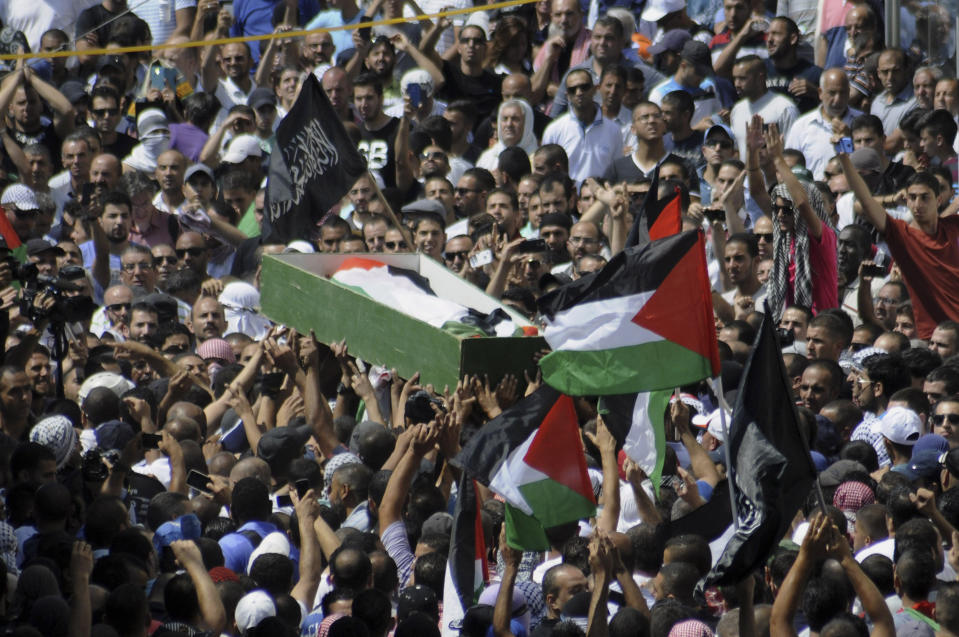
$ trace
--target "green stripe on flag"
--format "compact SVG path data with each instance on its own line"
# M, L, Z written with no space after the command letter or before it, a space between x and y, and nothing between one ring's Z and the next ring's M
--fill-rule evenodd
M712 370L710 360L693 351L669 341L663 340L634 346L594 351L555 350L540 360L540 365L544 381L559 391L573 396L626 394L639 391L668 390L711 376Z
M573 520L595 516L596 505L580 494L552 479L546 479L519 485L518 489L522 494L537 520L546 528L568 523Z
M533 517L527 515L517 508L506 502L505 509L506 541L509 546L516 549L536 551L544 551L550 548L549 542L542 525Z
M649 392L649 400L647 410L647 418L654 434L656 457L653 469L648 474L658 499L661 479L665 456L665 412L668 407L671 393L667 390Z

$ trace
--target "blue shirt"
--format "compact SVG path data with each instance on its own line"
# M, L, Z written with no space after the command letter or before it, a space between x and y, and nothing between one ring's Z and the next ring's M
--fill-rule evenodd
M238 528L236 532L230 533L222 537L219 542L224 558L224 566L239 574L246 573L249 560L255 548L250 540L240 532L245 531L253 531L262 538L272 532L278 531L277 527L271 523L259 521L251 521Z
M268 34L273 32L272 19L273 11L280 0L235 0L233 7L234 11L234 23L230 30L230 37ZM304 24L313 18L322 8L318 0L299 0L299 23ZM259 62L261 42L250 42L253 63ZM262 46L266 47L266 41L262 41Z
M363 11L357 11L356 15L350 20L344 20L341 11L337 9L330 9L319 13L303 27L306 30L312 30L322 28L328 28L356 24L360 22L363 15ZM335 47L335 53L338 54L355 47L352 40L352 31L348 29L343 29L329 32Z

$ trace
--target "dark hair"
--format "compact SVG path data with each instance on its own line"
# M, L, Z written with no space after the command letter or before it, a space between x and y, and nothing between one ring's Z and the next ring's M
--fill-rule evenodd
M702 536L693 534L684 534L667 539L663 549L670 550L670 561L678 561L687 562L695 566L701 576L707 575L712 565L712 554L708 543Z
M896 561L895 572L899 580L901 589L906 596L913 600L926 600L935 583L937 568L931 552L928 548L922 550L910 549L902 554Z
M18 480L18 474L23 471L29 472L37 468L40 462L47 461L56 461L56 457L52 451L46 447L38 443L29 441L18 443L10 457L10 471L15 481Z
M354 89L357 87L371 87L378 95L382 96L384 90L382 82L379 76L372 72L363 72L354 79L353 84Z
M121 206L125 206L129 212L132 211L132 202L130 197L125 192L118 190L114 190L104 194L101 199L102 209L101 207L100 216L104 213L107 205Z
M376 636L385 634L389 629L392 616L392 608L390 598L384 592L374 589L367 589L356 593L352 601L352 616L361 621L366 625L371 635Z
M189 574L183 573L176 575L168 581L163 591L164 605L171 620L187 623L193 622L199 613L199 604L196 589Z
M862 569L869 578L877 587L884 596L888 596L895 593L894 580L894 566L891 560L887 556L879 554L873 554L862 561L860 565Z
M851 129L854 133L856 130L869 129L881 137L884 135L884 129L881 119L872 114L863 114L852 120Z
M498 161L498 168L502 173L506 174L513 183L518 183L521 178L530 171L530 162L529 157L525 150L518 146L512 146L505 149L499 154Z
M189 499L186 495L176 492L165 491L157 494L150 499L147 509L146 518L147 525L150 530L155 532L163 523L173 520L189 512L190 506Z
M416 130L424 133L429 136L432 142L441 148L446 152L450 152L452 141L452 130L450 124L443 116L428 116L417 126Z
M907 187L918 185L928 187L937 197L940 193L941 188L937 179L931 174L927 172L916 172L907 182ZM953 132L953 139L955 136L955 129Z
M840 449L840 458L851 460L861 463L868 471L874 471L879 468L878 461L878 456L874 447L866 441L860 440L848 442Z
M895 354L880 354L867 357L863 364L869 379L883 384L883 392L887 397L898 391L911 386L911 378L908 368L903 365L901 357Z
M94 549L100 549L109 548L117 534L129 518L128 511L120 498L114 496L100 495L89 505L86 511L86 520L84 528L84 536Z
M818 327L825 328L828 333L834 338L838 339L844 348L848 347L851 341L853 330L854 330L851 317L839 308L822 309L809 323L809 327Z
M256 558L250 567L249 574L256 582L258 586L264 589L274 597L288 592L293 582L294 568L294 563L289 557L276 553L264 553Z
M915 136L919 135L921 128L921 123L926 116L933 111L928 109L918 108L914 108L905 114L900 121L899 126L903 131Z
M650 620L638 610L627 606L621 606L615 615L609 620L608 631L610 637L649 637L650 633Z
M935 528L929 520L917 514L910 519L896 525L894 516L895 541L894 558L898 564L900 557L913 550L924 552L930 552L939 542L939 537ZM909 492L901 492L896 495L905 495L908 501ZM934 575L941 569L934 568L930 570Z
M684 90L673 90L663 96L662 101L665 104L669 104L681 112L688 113L687 121L691 119L695 109L695 105L691 97L690 93Z
M479 189L487 192L493 190L496 186L495 179L490 171L479 167L473 167L463 172L462 177L473 177L478 183Z
M937 594L937 600L936 619L942 628L954 633L959 633L959 582L944 582L939 584Z
M959 393L959 369L949 366L941 365L927 374L925 380L928 382L941 382L945 383L945 394L950 395Z
M957 125L949 111L942 109L937 109L923 117L919 124L919 131L929 129L931 135L943 137L947 145L951 150L957 131Z
M732 234L727 240L725 244L739 243L745 246L750 257L755 259L759 256L758 247L758 238L753 234L746 232Z
M849 605L848 592L847 587L833 578L827 576L813 577L808 581L802 596L801 606L811 630L819 633L825 624L834 616L846 610Z
M195 92L183 99L183 103L185 114L185 119L199 128L205 130L209 129L221 107L220 101L213 93L202 92Z
M233 489L231 503L231 515L238 524L243 524L250 521L257 520L262 521L267 519L272 511L272 507L267 486L254 477L246 477L237 482Z
M430 588L436 595L438 599L442 599L444 590L444 582L447 560L446 554L435 551L420 556L416 559L413 570L414 578L416 583Z
M569 169L569 161L567 151L560 145L552 143L542 145L535 151L534 156L541 156L549 168L557 168L568 175Z

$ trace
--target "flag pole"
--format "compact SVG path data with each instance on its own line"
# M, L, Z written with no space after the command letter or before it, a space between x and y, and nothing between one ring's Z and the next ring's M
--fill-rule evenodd
M733 519L734 528L738 530L738 514L733 476L733 468L730 447L730 443L729 430L726 416L725 401L721 375L714 379L713 388L717 395L717 401L720 413L720 418L724 439L723 446L727 468L726 472L726 476Z

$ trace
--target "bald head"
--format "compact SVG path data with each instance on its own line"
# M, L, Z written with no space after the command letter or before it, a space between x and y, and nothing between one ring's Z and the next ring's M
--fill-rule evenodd
M182 418L186 418L194 421L200 425L201 429L201 433L206 431L206 419L205 412L197 405L193 403L185 401L178 401L173 404L167 412L167 419Z
M106 191L115 189L119 181L122 171L120 160L115 155L107 153L100 153L91 161L90 172L90 181L99 190Z
M248 457L237 462L230 472L229 476L230 480L234 484L242 479L251 477L258 480L268 487L271 485L271 473L269 465L262 459L255 457Z
M840 68L831 68L824 71L820 77L820 88L819 93L822 104L822 109L825 115L831 118L842 118L846 114L848 106L850 93L850 84L844 71Z
M531 96L531 85L530 80L526 75L516 73L507 76L503 80L501 89L504 101L509 99L520 98L529 101Z

